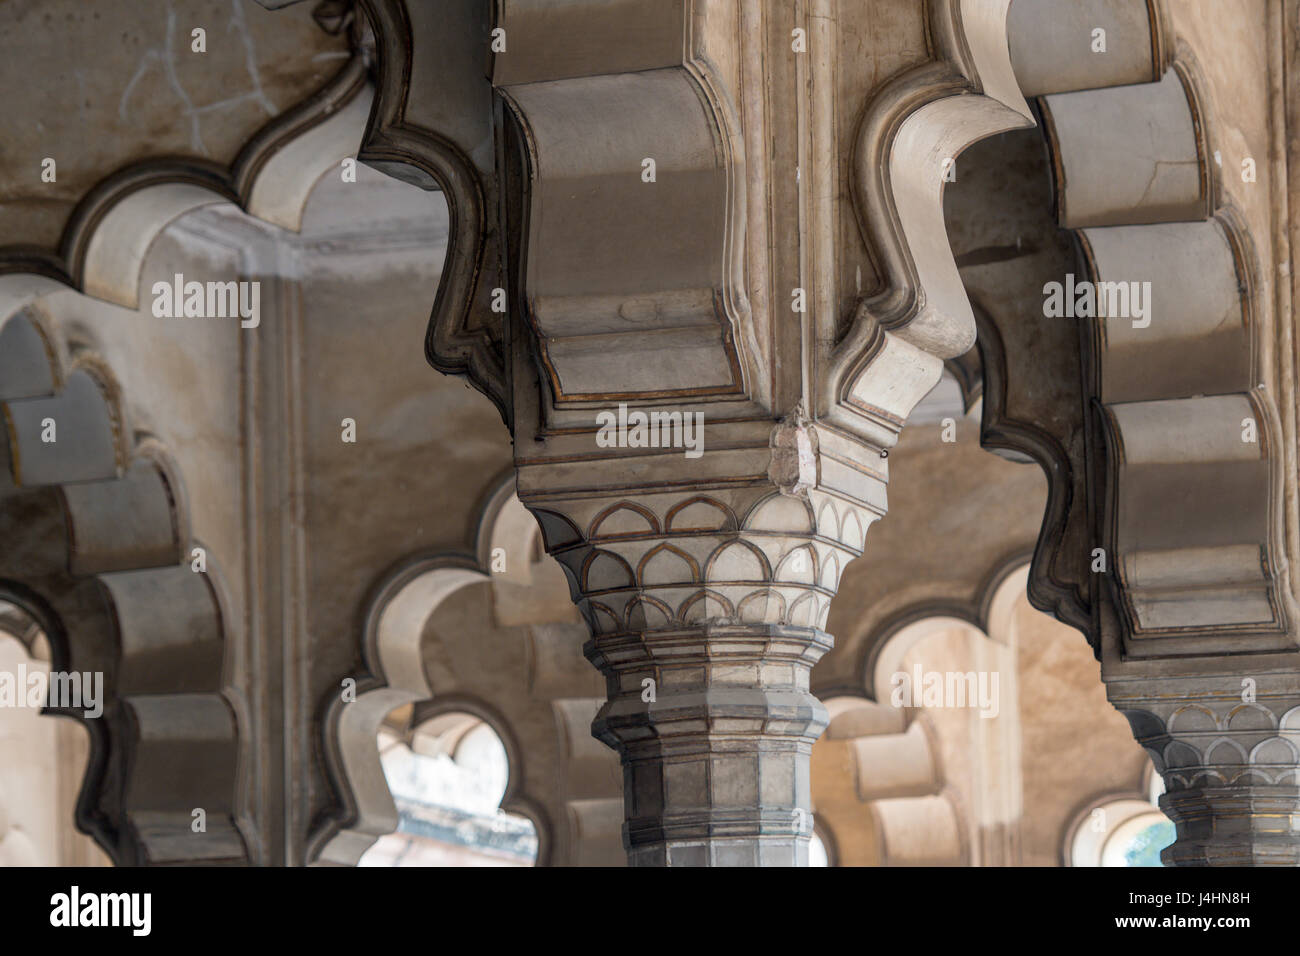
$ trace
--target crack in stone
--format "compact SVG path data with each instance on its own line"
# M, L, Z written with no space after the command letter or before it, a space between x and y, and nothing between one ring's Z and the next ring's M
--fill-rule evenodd
M275 117L279 111L267 96L261 84L254 47L251 35L248 31L241 0L231 0L232 14L228 30L235 30L238 34L245 51L245 67L254 89L248 96L256 99L268 117Z
M191 147L205 156L210 155L201 137L201 125L192 100L180 82L175 68L173 38L176 16L174 8L170 0L168 4L165 43L165 54L161 59L169 84L185 106L183 113L190 118Z
M1146 201L1160 175L1162 167L1196 166L1200 164L1198 160L1171 161L1167 160L1155 160L1150 178L1136 204L1141 205Z
M270 117L278 116L278 109L267 95L261 83L252 37L248 30L240 0L231 0L232 13L228 29L237 33L244 50L245 68L253 87L250 91L202 106L196 106L181 82L175 66L174 32L176 27L176 12L169 0L163 48L150 48L142 56L136 71L126 86L119 101L118 116L124 122L128 121L129 104L135 88L154 64L160 65L168 84L182 105L182 115L188 118L190 125L190 146L196 152L205 156L210 155L202 136L201 116L252 100Z

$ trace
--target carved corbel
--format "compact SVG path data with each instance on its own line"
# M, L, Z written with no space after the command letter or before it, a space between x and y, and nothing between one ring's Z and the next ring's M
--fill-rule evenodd
M1094 24L1127 24L1104 71L1082 69L1085 29L1075 30L1076 53L1039 41L1047 21L1080 13L1058 0L1018 3L1011 43L1026 92L1037 93L1055 196L1053 217L1074 243L1077 257L1059 257L1040 294L1022 281L1038 276L1053 256L1020 256L1019 302L989 311L994 332L980 338L986 376L985 441L1030 452L1047 468L1061 519L1045 525L1029 587L1036 604L1085 630L1097 651L1110 701L1125 714L1167 782L1161 805L1178 826L1178 839L1163 855L1170 864L1295 863L1295 747L1296 603L1289 565L1295 558L1294 477L1286 410L1295 403L1287 315L1268 301L1270 242L1251 226L1249 199L1224 175L1211 88L1187 45L1174 41L1170 18L1156 0L1095 0L1079 5ZM1053 601L1049 575L1057 570L1078 600ZM1060 357L1077 367L1079 387L1060 388ZM972 281L989 295L997 272L972 272ZM1062 334L1077 336L1077 353Z

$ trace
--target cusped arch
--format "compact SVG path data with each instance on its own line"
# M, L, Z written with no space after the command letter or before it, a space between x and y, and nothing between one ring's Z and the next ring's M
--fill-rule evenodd
M787 623L794 626L822 628L824 624L826 615L829 610L829 601L824 604L812 592L806 592L795 599L789 606Z
M1240 650L1279 651L1292 647L1287 632L1298 611L1283 554L1294 541L1295 503L1284 498L1283 427L1294 411L1276 405L1267 373L1268 281L1246 216L1235 207L1220 153L1219 123L1206 92L1210 87L1188 43L1175 38L1163 0L1090 0L1083 4L1044 0L1016 5L1010 20L1012 57L1023 92L1038 97L1049 154L1057 223L1075 239L1093 303L1084 328L1084 399L1098 409L1100 492L1096 495L1102 546L1108 555L1123 642L1142 636L1179 639L1180 653L1216 653L1229 635ZM1081 16L1125 27L1110 34L1120 56L1091 57L1080 40ZM1175 519L1141 520L1172 487L1188 489ZM1052 501L1069 500L1069 470L1090 467L1080 460L1048 470ZM1092 616L1064 603L1055 608L1063 620L1089 630ZM1031 590L1061 592L1044 574L1057 556L1046 554ZM1220 510L1225 487L1244 502L1229 518ZM1243 422L1257 426L1258 440L1242 441ZM1063 545L1059 533L1047 546L1059 552ZM1163 470L1156 480L1147 466L1158 463ZM1141 292L1145 307L1130 299Z
M838 590L839 580L841 571L838 558L834 552L830 550L820 567L817 580L820 587L832 594Z
M627 628L634 630L651 630L669 626L674 620L673 612L670 606L663 601L650 595L640 594L631 599L626 606L624 617Z
M864 547L866 530L859 518L856 509L848 509L844 516L839 538L850 551L857 553L861 553Z
M832 499L828 495L817 510L817 531L820 536L833 541L841 540L840 535L841 531L839 517Z
M895 673L897 661L915 644L942 629L957 628L987 640L996 645L1010 646L1016 643L1015 607L1019 599L1025 595L1029 569L1026 554L1016 552L999 560L969 601L926 600L907 606L856 635L862 647L857 669L862 684L820 688L823 694L844 693L879 692L879 677Z
M1168 729L1170 733L1212 733L1220 729L1219 721L1211 708L1197 704L1191 704L1179 708L1171 715L1168 721Z
M781 592L771 588L752 591L740 601L737 607L737 615L742 622L766 623L772 621L789 621L786 600Z
M704 588L687 597L679 607L676 618L684 624L696 624L721 620L732 620L735 616L735 608L727 598L715 590Z
M860 300L847 331L837 343L817 397L818 416L864 428L881 447L892 446L910 411L939 380L945 360L965 353L975 342L974 318L947 241L934 243L933 236L945 236L942 200L946 166L969 145L1000 132L1033 125L1032 115L1013 74L1007 40L1008 0L940 0L930 6L930 23L937 59L896 76L877 93L859 123L852 160L851 180L860 233L880 257L884 288Z
M1245 766L1249 761L1249 756L1241 744L1230 738L1222 737L1212 741L1205 749L1205 763L1211 766L1220 767Z
M1278 725L1280 731L1295 733L1300 732L1300 705L1290 709L1283 714L1279 720Z
M0 318L0 390L0 400L31 398L53 394L63 387L64 379L63 360L57 350L52 318L34 302L30 302Z
M559 513L540 508L530 508L531 512L537 520L542 532L546 550L551 553L555 553L583 541L582 533L571 520Z
M1170 771L1174 771L1186 768L1194 768L1202 766L1204 761L1201 753L1198 749L1183 741L1171 741L1163 748L1161 764Z
M326 741L344 808L342 817L313 835L308 849L310 862L353 866L376 839L397 827L397 812L380 764L377 736L382 721L396 707L434 696L426 677L420 641L424 623L448 597L466 587L490 579L472 558L455 555L433 555L404 561L379 583L368 605L363 634L363 653L369 672L363 676L345 678L339 692L331 695L325 709Z
M64 228L58 255L33 254L21 244L0 248L0 273L41 276L103 300L134 309L139 305L139 281L150 246L167 225L189 211L211 203L234 202L255 218L296 231L309 195L318 179L345 158L355 156L371 108L366 66L358 53L315 95L270 121L251 137L229 167L200 158L147 160L123 167L102 180L80 200Z
M505 716L489 702L472 694L440 694L434 699L417 702L412 709L411 728L421 728L447 714L469 715L489 728L501 743L506 755L508 770L506 786L498 806L504 811L524 818L532 823L538 839L537 865L541 865L550 858L552 825L544 806L528 794L524 777L525 754L516 734ZM457 739L463 742L465 734L474 729L472 725Z
M1293 770L1300 761L1300 750L1294 742L1281 737L1271 737L1257 743L1251 750L1247 762L1251 765L1276 765L1284 767L1289 771Z
M192 539L183 476L159 439L130 432L122 392L110 367L87 345L71 351L39 304L30 300L0 326L0 332L26 344L24 359L46 363L43 375L21 366L17 385L0 378L8 476L0 492L0 535L9 543L0 557L0 580L8 597L34 615L50 638L56 671L103 675L102 711L93 715L75 707L49 708L85 723L91 732L91 753L76 820L120 864L249 860L252 841L239 776L242 727L248 719L241 696L226 683L226 597L218 559ZM204 808L207 827L195 831L190 809L180 810L172 780L178 758L185 762L183 803ZM62 426L56 441L40 442L41 431Z
M83 351L74 356L60 387L47 395L33 395L0 403L0 414L9 440L10 468L16 487L34 487L74 481L99 481L120 477L129 456L130 435L120 387L109 368L95 354Z
M1276 715L1271 711L1257 703L1247 703L1243 702L1229 710L1222 721L1224 728L1230 731L1251 731L1272 730L1280 727L1280 723Z
M811 545L805 544L794 548L782 557L775 570L774 579L779 582L812 585L818 583L819 573L818 551Z
M338 692L331 692L322 705L321 735L329 776L341 806L311 832L307 841L306 860L314 865L354 865L378 838L397 827L396 807L381 768L377 738L379 727L389 713L403 704L413 704L422 720L448 710L467 710L490 724L507 748L512 768L522 767L522 755L504 718L486 703L470 695L441 693L431 685L425 670L422 642L426 624L453 595L493 580L492 551L509 535L546 529L541 514L530 530L515 496L514 469L497 479L480 504L473 553L443 552L411 556L393 566L372 589L366 604L361 634L363 669L343 678ZM538 866L548 865L552 842L551 823L540 801L528 794L523 778L509 786L502 807L532 819L539 838ZM589 623L603 615L616 625L616 615L604 604L588 600L581 609Z

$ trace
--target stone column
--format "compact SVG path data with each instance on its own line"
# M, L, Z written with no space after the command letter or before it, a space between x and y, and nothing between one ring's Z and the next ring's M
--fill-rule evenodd
M1300 866L1300 682L1295 674L1250 676L1240 675L1111 683L1110 698L1129 720L1135 736L1147 751L1167 786L1159 804L1176 826L1178 839L1161 854L1166 866Z
M627 781L625 840L634 864L805 863L810 832L808 754L827 717L808 690L810 668L832 643L822 628L844 564L861 550L866 525L885 512L886 457L912 410L939 380L944 363L975 343L974 320L943 236L942 187L954 157L972 141L1033 122L1010 78L1004 0L981 0L978 17L956 0L908 8L892 42L912 68L887 79L862 69L855 32L841 35L833 4L743 4L729 13L653 0L579 6L528 2L363 0L359 37L378 65L375 106L358 159L444 195L454 224L425 347L434 368L466 377L495 402L513 436L520 499L538 518L593 635L586 651L610 685L594 731L621 752ZM913 36L934 36L933 58L914 57Z
M593 724L593 733L622 755L626 815L624 839L632 865L806 865L812 825L809 768L812 745L827 723L826 710L809 691L811 666L833 645L823 626L844 565L861 552L865 528L880 512L824 479L818 486L819 456L811 453L814 427L777 425L769 443L684 459L680 452L586 462L584 473L611 480L634 471L652 478L634 488L589 487L582 496L541 491L556 480L552 465L520 469L520 495L542 524L548 550L565 568L575 598L594 635L583 650L607 681L608 697ZM695 473L696 480L667 490L652 475L671 471ZM883 489L883 481L863 471L861 485Z
M808 838L811 831L809 761L812 745L828 721L823 707L808 691L810 667L831 644L831 637L819 628L763 624L705 624L692 627L664 627L596 637L588 647L588 655L608 678L609 700L593 724L593 733L620 752L624 768L625 838L631 865L807 865Z

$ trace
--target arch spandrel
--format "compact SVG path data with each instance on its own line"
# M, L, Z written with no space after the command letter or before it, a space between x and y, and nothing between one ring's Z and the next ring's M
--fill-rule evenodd
M139 4L115 3L92 10L76 3L59 0L43 6L39 15L57 17L64 29L43 32L22 20L5 34L9 45L3 58L13 89L27 87L40 62L56 57L50 44L76 45L83 88L64 89L78 81L71 71L32 91L32 96L11 99L6 109L44 111L45 123L26 123L15 117L9 128L28 131L9 145L18 159L6 166L5 175L14 177L2 192L17 201L0 203L6 243L0 251L0 272L36 272L85 289L85 256L103 214L127 195L154 183L193 184L225 198L248 199L258 171L286 141L332 112L340 91L324 92L337 87L354 88L361 71L347 65L349 37L320 29L307 7L275 14L253 7L237 6L225 26L242 42L222 43L213 35L202 54L194 50L191 26L174 12L161 18ZM102 42L97 23L111 15L144 51L139 59L115 56L118 46ZM42 180L43 159L55 160L53 182ZM82 102L81 110L59 109L58 102ZM87 117L102 125L88 130ZM172 122L175 111L187 121Z

